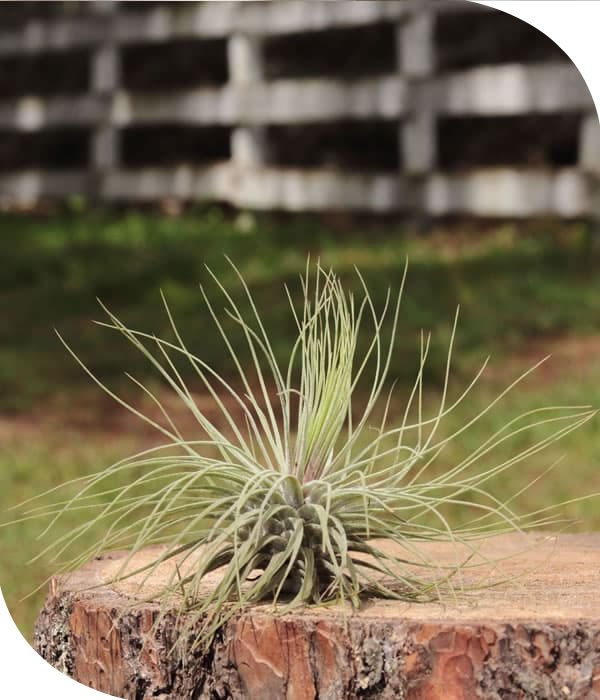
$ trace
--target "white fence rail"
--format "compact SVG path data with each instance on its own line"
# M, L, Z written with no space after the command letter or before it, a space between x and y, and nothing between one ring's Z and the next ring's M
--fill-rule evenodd
M59 197L80 193L101 200L214 199L249 208L302 210L351 209L384 212L419 210L430 216L462 214L490 217L525 217L544 215L571 217L594 215L596 181L600 174L600 130L593 102L579 71L567 60L477 66L452 71L439 71L435 27L440 15L455 12L492 12L466 0L427 2L422 0L348 1L295 0L288 2L202 2L144 5L135 11L118 3L96 2L83 16L31 22L10 31L0 31L0 71L4 60L26 60L51 53L86 49L90 58L89 90L82 94L45 96L30 94L0 100L0 130L17 134L47 133L54 129L83 128L91 134L89 165L69 170L31 169L0 174L0 204L28 204L44 197ZM489 118L578 114L578 152L575 163L482 167L445 171L440 161L439 121L451 118ZM273 37L372 25L393 27L396 62L388 72L366 77L295 77L270 79L265 42ZM397 170L368 171L328 166L292 167L270 161L270 127L297 127L373 120L395 125L399 156ZM220 85L187 89L133 90L123 82L123 50L144 44L165 45L180 39L220 39L223 43L228 78ZM166 166L124 167L122 135L123 129L164 124L228 129L229 155L215 163Z

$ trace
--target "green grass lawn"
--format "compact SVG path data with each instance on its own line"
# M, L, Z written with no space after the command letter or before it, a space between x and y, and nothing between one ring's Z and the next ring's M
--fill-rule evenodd
M398 378L401 396L417 365L420 329L434 332L426 405L435 405L455 308L461 305L454 390L471 375L489 352L496 358L474 396L463 403L444 428L449 431L468 420L492 394L550 350L558 355L470 430L467 436L445 452L435 469L447 469L498 427L519 413L544 404L590 404L600 407L600 290L597 284L600 260L584 227L572 227L551 235L504 226L484 236L439 233L423 238L394 226L338 229L317 221L231 216L212 208L176 219L135 213L119 215L84 213L32 219L5 216L0 222L6 255L0 270L0 511L61 482L99 469L155 439L99 397L54 335L55 326L95 372L119 387L124 369L152 382L145 363L112 333L89 322L101 316L96 295L133 326L159 334L168 333L168 320L160 309L159 287L163 289L188 344L222 373L231 370L196 286L200 280L214 293L202 264L208 263L240 299L222 253L231 255L252 287L279 357L285 358L295 329L281 285L296 288L308 253L339 272L349 286L358 285L353 266L360 268L379 306L389 285L398 287L406 255L410 264L397 347L389 374ZM564 452L564 462L515 501L517 511L532 510L600 490L600 447L598 418L561 442L494 480L490 486L500 500L521 489ZM30 639L33 621L45 595L43 590L22 603L16 602L51 575L56 565L45 555L27 567L26 561L42 551L45 542L37 540L41 524L25 523L0 530L1 587L19 628ZM600 500L571 503L563 511L581 530L600 529ZM78 522L71 514L61 521L53 536L67 534ZM501 449L520 450L536 437L535 430ZM456 523L466 518L464 509L454 508L448 515ZM99 536L96 530L82 546Z

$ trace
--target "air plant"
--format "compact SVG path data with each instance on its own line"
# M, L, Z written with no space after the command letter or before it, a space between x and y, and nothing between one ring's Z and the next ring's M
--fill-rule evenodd
M431 338L422 336L416 378L405 399L401 422L389 424L390 407L395 388L389 389L388 374L394 347L406 270L397 296L389 292L383 308L377 310L359 272L360 294L347 294L338 276L316 264L301 278L302 302L299 308L286 288L297 331L286 368L279 365L251 291L233 264L250 312L245 315L218 277L210 273L226 305L224 318L201 286L201 292L217 331L239 374L235 383L222 376L188 348L163 297L173 336L169 340L128 328L107 308L107 327L124 335L150 362L198 423L196 439L185 438L159 396L133 378L163 417L159 420L144 414L97 379L68 346L76 361L108 394L162 434L166 443L139 453L85 479L75 495L54 505L31 508L24 517L50 517L45 534L66 511L81 510L82 524L47 546L59 558L94 528L103 525L102 539L64 564L66 571L110 549L129 549L115 580L137 575L149 581L162 563L174 559L173 573L160 594L166 612L175 604L181 614L179 639L203 646L226 619L254 602L271 601L284 611L292 606L346 601L357 608L365 597L375 596L417 602L441 597L452 591L454 574L473 564L478 540L491 534L544 526L552 521L547 508L524 516L513 512L510 500L500 501L486 487L491 478L511 469L587 421L595 414L587 407L545 407L516 417L448 469L435 468L445 447L458 440L535 366L522 375L469 421L450 433L440 429L449 415L465 400L485 369L487 360L457 399L449 401L449 384L456 318L450 340L438 410L426 418L423 407L424 374ZM446 541L463 544L467 555L454 567L445 568L428 557L420 544L429 541ZM495 463L493 451L516 435L542 424L552 434ZM219 419L210 416L195 400L179 367L182 360L189 364L218 410ZM459 505L472 515L463 525L454 528L443 513L447 507ZM151 544L161 544L154 560L140 569L132 565L134 555ZM231 326L245 341L248 363L235 351ZM213 587L201 587L206 575L220 568L220 576ZM106 488L115 475L130 477L126 486ZM352 404L359 384L364 386L359 407ZM395 543L394 553L379 544L381 538ZM369 338L364 350L359 353L359 336Z

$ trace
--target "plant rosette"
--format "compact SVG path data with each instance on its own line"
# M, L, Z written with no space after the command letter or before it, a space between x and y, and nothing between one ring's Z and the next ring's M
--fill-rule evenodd
M449 382L457 314L448 347L445 375L437 409L426 417L423 406L424 372L431 339L423 334L416 378L403 399L402 419L391 424L390 405L397 389L387 381L396 336L406 267L398 295L389 292L383 308L377 311L359 271L361 294L347 293L335 272L307 264L299 307L286 289L298 333L285 368L279 364L251 292L233 264L245 302L245 313L224 285L208 271L227 307L220 315L203 287L201 291L220 337L239 375L234 382L215 371L187 347L163 296L173 335L169 340L127 327L105 307L108 329L119 332L143 354L197 422L199 438L185 437L159 396L130 376L160 412L160 421L145 414L109 388L66 346L89 376L112 397L164 436L165 443L127 458L95 474L61 485L77 492L50 507L28 505L21 519L49 517L44 536L67 511L79 511L82 523L71 532L53 540L40 554L61 562L60 571L68 571L111 549L129 549L113 581L137 576L142 587L165 561L174 560L173 572L157 596L163 603L156 625L176 606L179 632L173 650L208 644L221 624L253 603L270 600L282 612L296 606L346 602L357 608L365 598L374 596L416 602L455 596L463 570L476 564L478 540L494 534L549 526L557 522L556 505L519 516L510 506L516 496L500 501L486 484L590 420L596 412L587 407L543 407L517 416L447 468L435 469L446 446L459 439L540 363L526 371L460 428L443 432L444 421L470 393L486 368L487 359L459 396L449 401ZM444 540L461 545L466 554L456 566L446 567L428 557L419 543ZM495 458L495 450L523 432L546 427L548 435L507 457ZM197 404L179 366L186 361L217 409L218 419ZM141 568L130 565L138 552L160 543L160 554ZM471 518L454 527L443 512L449 506L462 506ZM99 524L104 536L91 547L77 546ZM245 344L244 355L235 348L232 333L240 334ZM394 555L377 543L382 539L395 543ZM216 569L220 574L210 587L201 584ZM106 488L116 475L127 484ZM358 407L353 402L360 382L363 387Z

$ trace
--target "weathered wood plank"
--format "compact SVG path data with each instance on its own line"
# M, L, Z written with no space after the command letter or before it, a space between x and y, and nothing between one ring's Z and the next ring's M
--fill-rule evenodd
M583 174L573 167L556 170L517 170L509 168L491 168L462 173L435 173L427 179L425 190L425 208L431 215L466 214L485 217L523 217L553 215L567 218L585 216L590 209L588 185Z
M142 95L123 92L118 93L113 104L112 121L120 126L136 123L157 123L165 120L170 123L205 124L269 123L274 124L299 123L315 121L329 121L349 117L393 118L402 114L404 109L404 82L395 76L383 76L379 78L344 82L322 79L280 80L264 83L229 85L223 87Z
M303 170L276 168L239 168L226 163L203 168L196 168L184 166L174 169L149 168L135 171L114 171L108 178L104 195L107 199L136 200L151 200L169 196L182 199L215 199L229 202L237 206L261 209L282 209L294 211L311 210L330 210L338 208L373 211L393 211L404 207L410 192L403 190L395 174L344 174L339 172L323 170Z
M506 115L544 113L578 110L589 110L594 108L593 98L575 65L564 62L553 62L529 65L513 64L494 66L483 66L432 79L419 87L414 97L415 110L434 110L439 113L449 115Z
M183 38L205 38L224 37L233 32L241 30L261 34L277 34L367 24L401 17L408 13L408 3L403 0L396 2L373 0L354 2L343 0L333 3L326 0L311 1L291 0L281 7L279 3L214 2L182 3L180 7L157 2L152 9L144 8L139 11L121 11L116 37L119 43L163 42ZM101 12L85 17L32 21L19 30L0 32L0 56L64 50L85 46L94 46L104 39L104 19Z
M96 123L102 116L103 106L98 96L88 94L79 96L58 96L50 98L41 98L33 96L0 101L0 128L21 131L34 131L65 126L90 126Z
M89 190L89 174L85 171L60 171L28 170L15 173L0 175L0 204L26 206L31 206L45 197L56 197L60 198L78 194L87 194Z

